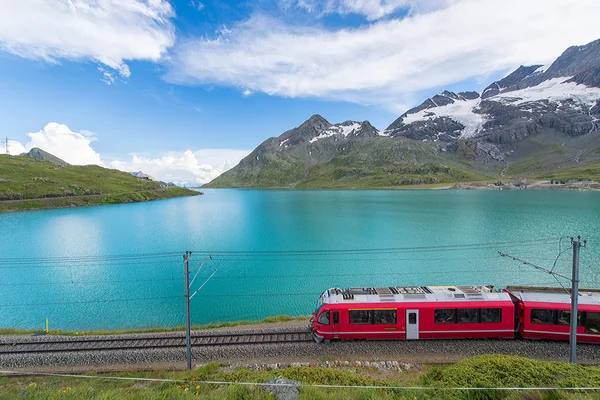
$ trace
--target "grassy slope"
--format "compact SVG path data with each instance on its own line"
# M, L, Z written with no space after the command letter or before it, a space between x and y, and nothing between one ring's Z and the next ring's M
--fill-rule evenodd
M435 149L435 144L412 141L381 138L361 142L325 162L311 163L289 154L282 154L275 151L262 156L262 165L258 167L251 167L241 164L212 181L205 187L280 187L315 188L346 188L391 187L428 184L450 183L491 179L489 175L473 172L468 164L441 155Z
M122 203L144 201L199 194L196 192L177 187L161 189L157 182L138 179L125 172L103 168L98 166L73 166L63 167L44 161L40 161L22 156L0 155L0 204L0 211L27 209Z
M563 135L548 133L527 138L516 146L516 157L510 162L510 166L506 172L507 176L532 178L537 179L582 179L586 178L596 180L600 179L600 132L578 137L570 137Z
M252 370L245 368L229 369L213 363L190 372L169 372L165 371L126 373L115 376L178 379L184 382L146 382L48 377L0 377L0 399L25 398L38 399L111 399L115 398L134 399L186 399L191 398L214 399L274 399L274 395L265 393L257 387L236 385L229 386L204 384L197 381L252 382L261 383L279 376L307 384L378 386L429 386L432 390L390 389L331 389L304 387L300 389L300 399L514 399L584 399L598 398L593 392L572 392L560 391L560 387L582 387L597 386L600 381L600 368L571 364L536 361L514 356L484 355L470 358L449 366L423 366L423 370L411 370L407 372L383 372L367 367L328 368L314 367L291 367L274 370ZM558 390L513 392L500 390L485 390L473 392L438 389L444 387L552 387Z

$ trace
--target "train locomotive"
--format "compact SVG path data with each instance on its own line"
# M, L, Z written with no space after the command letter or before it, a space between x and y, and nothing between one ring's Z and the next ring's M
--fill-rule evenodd
M410 287L376 287L343 289L331 288L321 294L309 325L316 341L357 339L376 340L462 339L471 338L480 338L569 340L571 295L563 289L544 287L522 286L509 286L501 290L496 290L491 286L414 286ZM577 338L579 342L600 343L600 289L579 289Z

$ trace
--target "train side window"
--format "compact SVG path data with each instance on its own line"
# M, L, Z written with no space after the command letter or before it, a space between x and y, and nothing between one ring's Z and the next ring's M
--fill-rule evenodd
M457 322L460 323L478 323L478 309L457 309Z
M502 321L502 309L498 308L483 308L479 310L480 318L480 322L485 323L497 323Z
M435 323L442 324L455 323L456 319L456 310L454 309L438 309L434 311L434 317Z
M329 311L325 311L321 313L318 318L318 323L320 324L329 325L330 317L330 313Z
M588 312L586 313L585 324L585 328L586 332L594 334L600 334L600 312Z
M338 324L339 322L339 313L338 311L334 311L333 314L333 322L334 324Z
M532 323L541 324L554 324L554 310L546 309L531 309L531 317L530 319Z
M569 311L563 311L559 310L557 320L559 325L570 325L570 316L571 312ZM578 312L578 320L577 325L579 326L583 326L583 323L582 312Z
M353 324L370 324L371 322L371 311L369 310L351 310L349 311L349 315L350 323Z
M397 320L397 310L373 310L373 324L396 324Z

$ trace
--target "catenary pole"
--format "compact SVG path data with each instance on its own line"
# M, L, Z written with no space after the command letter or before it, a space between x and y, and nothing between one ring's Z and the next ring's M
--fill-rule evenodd
M572 237L571 239L573 252L572 265L572 276L571 303L570 326L570 356L569 360L572 364L577 362L576 346L577 344L577 333L578 311L578 295L579 273L579 256L581 244L580 240L582 236L578 236L576 241Z
M508 257L514 260L533 267L546 273L552 275L556 278L558 276L571 281L572 285L570 294L571 296L570 323L570 332L569 337L570 351L569 362L576 363L577 358L576 351L577 337L578 311L578 297L579 275L579 260L581 247L586 248L587 240L581 241L581 236L577 236L577 241L571 236L571 242L573 251L572 268L572 274L571 278L553 271L553 269L547 269L518 258L505 253L499 252L502 257Z
M191 342L190 311L190 307L189 268L189 261L191 257L191 251L187 251L183 256L184 262L184 276L185 292L184 296L185 300L186 318L186 369L191 371Z

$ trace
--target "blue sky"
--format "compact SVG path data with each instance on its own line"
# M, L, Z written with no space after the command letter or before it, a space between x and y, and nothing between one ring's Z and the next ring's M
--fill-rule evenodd
M583 44L600 37L593 15L600 15L599 2L582 0L577 8L560 1L474 0L265 0L254 1L182 0L21 0L18 5L4 4L0 13L0 104L1 136L10 138L10 154L38 145L74 164L94 163L125 170L142 170L163 180L204 183L233 165L264 139L281 134L317 112L333 123L348 120L367 120L382 130L406 110L441 90L479 90L521 64L548 63L570 45ZM516 16L511 4L520 9Z

